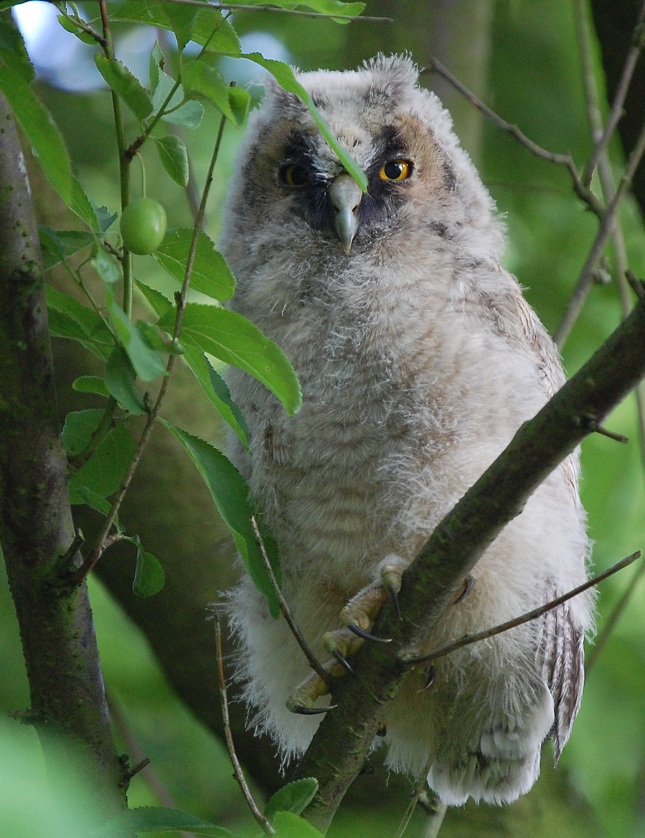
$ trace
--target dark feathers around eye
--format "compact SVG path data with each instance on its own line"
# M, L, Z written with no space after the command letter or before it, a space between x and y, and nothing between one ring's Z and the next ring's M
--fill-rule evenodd
M333 232L333 214L327 195L330 180L329 175L323 174L316 165L318 153L315 136L294 130L290 135L283 152L283 161L277 172L278 181L291 197L293 214L305 219L311 228L324 232ZM405 199L405 184L385 181L378 174L384 163L409 156L409 149L395 126L384 126L374 140L375 151L366 172L368 179L368 190L358 210L360 228L365 234L374 224L379 226L392 218L398 208ZM342 174L340 167L337 174Z

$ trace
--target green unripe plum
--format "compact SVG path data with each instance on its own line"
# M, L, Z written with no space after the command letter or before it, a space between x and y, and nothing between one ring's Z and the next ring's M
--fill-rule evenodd
M124 245L130 252L140 255L150 254L159 248L164 238L167 226L167 217L163 206L157 201L151 198L141 197L130 202L125 208L121 216L120 227Z

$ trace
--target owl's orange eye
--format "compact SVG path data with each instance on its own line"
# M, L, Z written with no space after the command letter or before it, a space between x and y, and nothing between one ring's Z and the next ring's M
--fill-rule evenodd
M413 165L411 161L403 159L396 159L387 162L382 165L379 171L379 179L386 181L402 181L407 179L412 175Z
M279 178L282 184L291 187L300 187L306 185L309 181L309 172L304 166L294 163L290 163L282 166L279 171Z

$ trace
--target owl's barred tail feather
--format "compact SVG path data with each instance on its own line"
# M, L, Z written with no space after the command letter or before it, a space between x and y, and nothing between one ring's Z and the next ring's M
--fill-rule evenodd
M464 805L470 797L476 802L482 801L498 805L511 803L530 790L539 776L541 747L551 728L554 717L553 699L545 687L541 703L533 707L529 715L520 721L514 729L510 727L507 720L492 724L483 732L478 750L459 757L457 761L447 764L439 760L432 765L428 775L428 784L444 803L451 806Z

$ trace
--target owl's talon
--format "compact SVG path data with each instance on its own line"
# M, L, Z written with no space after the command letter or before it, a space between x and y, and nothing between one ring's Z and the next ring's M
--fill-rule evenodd
M357 636L365 640L375 642L386 644L392 642L392 638L384 638L378 637L366 631L356 624L350 624L346 627Z
M315 707L316 701L321 697L329 694L329 684L317 672L311 672L307 678L301 682L295 690L289 697L286 702L287 709L295 714L304 715L315 715L324 713L335 708L335 704L324 707ZM340 678L346 673L340 662L333 660L324 664L323 668L332 679Z
M308 707L304 705L297 705L288 705L290 711L299 715L306 715L310 716L324 714L331 710L336 709L337 705L331 705L324 707Z
M353 669L347 660L339 649L335 649L331 651L335 658L345 670L347 672L352 675L355 673Z
M426 671L426 681L423 687L418 692L422 692L430 688L434 684L436 676L436 671L434 665L430 665Z

